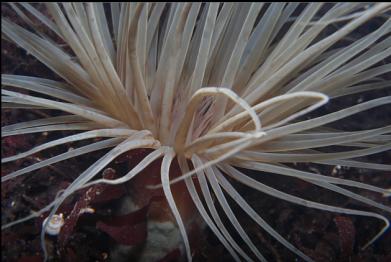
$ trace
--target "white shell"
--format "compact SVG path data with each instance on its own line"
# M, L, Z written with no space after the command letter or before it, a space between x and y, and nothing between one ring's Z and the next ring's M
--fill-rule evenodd
M58 214L60 215L53 215L53 216L47 224L45 230L46 233L50 235L54 236L58 235L61 229L61 228L64 224L63 214ZM44 226L48 218L48 216L43 222L43 226Z

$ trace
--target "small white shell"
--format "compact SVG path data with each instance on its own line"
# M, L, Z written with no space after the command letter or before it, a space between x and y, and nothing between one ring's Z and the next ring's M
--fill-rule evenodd
M45 230L46 233L50 235L54 236L58 235L61 229L61 228L64 224L63 214L61 213L58 215L53 215L53 216L47 224ZM44 226L46 222L48 218L48 217L44 220L43 224Z
M92 214L95 213L95 209L88 207L84 208L83 208L79 211L79 215L86 213Z

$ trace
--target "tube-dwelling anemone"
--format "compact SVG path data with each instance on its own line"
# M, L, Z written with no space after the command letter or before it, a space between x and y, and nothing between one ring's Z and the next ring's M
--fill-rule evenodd
M23 153L2 158L2 163L8 163L63 144L95 138L104 138L2 176L2 182L21 176L28 176L33 171L70 158L109 148L108 152L84 171L45 208L29 216L3 225L5 229L50 211L49 217L54 216L63 202L78 190L98 184L119 184L132 181L153 163L160 161L160 181L147 187L152 190L161 188L181 236L185 256L191 262L192 256L183 208L186 203L176 197L174 186L180 182L203 220L235 260L265 260L230 205L227 196L236 203L264 230L297 256L306 261L313 260L289 242L268 224L238 192L232 184L235 180L249 187L277 198L310 208L350 215L373 217L384 221L384 227L365 246L372 244L390 226L387 218L378 213L323 204L289 194L264 184L249 176L243 169L265 172L296 178L370 206L381 212L391 213L390 207L357 193L357 188L388 196L391 190L355 181L296 169L292 163L311 163L383 170L391 170L391 165L365 162L353 159L391 149L390 125L368 130L348 131L332 128L328 124L370 109L391 104L391 96L384 96L310 119L301 117L327 103L330 99L391 86L385 75L391 71L386 59L391 55L391 21L389 17L390 4L339 3L335 4L261 3L112 3L47 3L45 12L30 4L10 4L28 28L23 27L2 17L2 37L17 44L60 76L64 82L29 76L2 74L2 108L45 109L64 111L65 115L18 123L2 127L2 137L40 132L67 130L80 131L75 134L41 144ZM140 148L149 150L145 157L125 175L115 179L100 178L102 170L121 154ZM351 34L374 19L379 19L378 26L356 37ZM179 174L174 177L169 170L175 161ZM233 238L229 228L235 230L241 239ZM45 236L46 221L41 232L42 244ZM223 224L222 214L226 215L229 225ZM321 150L325 147L333 148L333 152Z

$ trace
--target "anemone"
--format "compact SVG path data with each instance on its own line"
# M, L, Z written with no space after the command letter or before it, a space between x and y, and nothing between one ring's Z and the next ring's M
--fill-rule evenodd
M111 3L47 3L45 12L30 3L10 4L25 24L26 28L2 17L2 36L24 49L63 79L59 81L30 76L2 74L2 108L61 110L65 115L18 123L2 127L2 137L41 132L71 130L77 133L39 145L25 152L2 158L2 164L24 158L41 151L72 142L97 138L102 139L2 176L2 182L22 176L34 175L30 172L70 158L109 148L108 152L85 170L46 207L28 216L1 226L3 230L49 211L49 218L54 216L64 200L79 190L99 183L118 184L130 181L153 162L161 160L161 182L151 187L162 188L181 235L187 260L192 259L186 226L171 190L173 184L184 182L194 204L205 222L235 260L265 260L239 221L228 201L228 195L263 229L296 255L307 261L313 260L290 243L267 223L232 185L236 181L265 194L305 207L351 215L373 217L384 221L384 227L365 246L372 244L390 225L381 212L391 213L390 207L357 193L352 188L388 195L390 190L365 183L297 169L290 163L312 163L391 171L391 165L365 162L356 158L390 150L390 125L368 130L350 131L332 128L328 124L376 107L385 107L391 103L391 96L385 96L305 119L305 115L323 106L332 99L391 86L385 75L390 72L390 63L384 62L391 54L391 21L388 14L391 4L339 3L335 4L263 3ZM244 170L252 170L299 179L375 208L378 212L350 209L311 201L268 186L248 175ZM115 179L99 178L102 170L121 154L140 148L151 149L150 153L125 175ZM352 32L378 18L377 28L365 31L360 37L352 37ZM235 240L222 221L218 204L241 239ZM170 179L170 168L174 161L178 162L181 175ZM43 244L47 225L45 221L41 235ZM324 146L332 148L332 152L323 151ZM252 253L243 250L244 243Z

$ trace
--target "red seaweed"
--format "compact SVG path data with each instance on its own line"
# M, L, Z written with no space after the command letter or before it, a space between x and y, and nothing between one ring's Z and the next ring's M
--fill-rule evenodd
M353 224L351 218L342 216L338 216L333 219L337 227L339 236L339 242L341 253L341 257L343 258L347 258L352 255L355 239L355 234L356 234L354 225Z
M86 213L94 212L90 205L98 203L106 202L111 200L120 198L125 192L123 185L119 186L113 186L105 184L98 184L87 189L82 193L82 197L78 198L78 201L74 205L72 210L69 215L65 218L64 224L59 235L59 243L60 247L64 248L73 232L76 225L79 219L79 217ZM107 168L103 173L103 177L107 179L114 179L116 176L115 169Z

